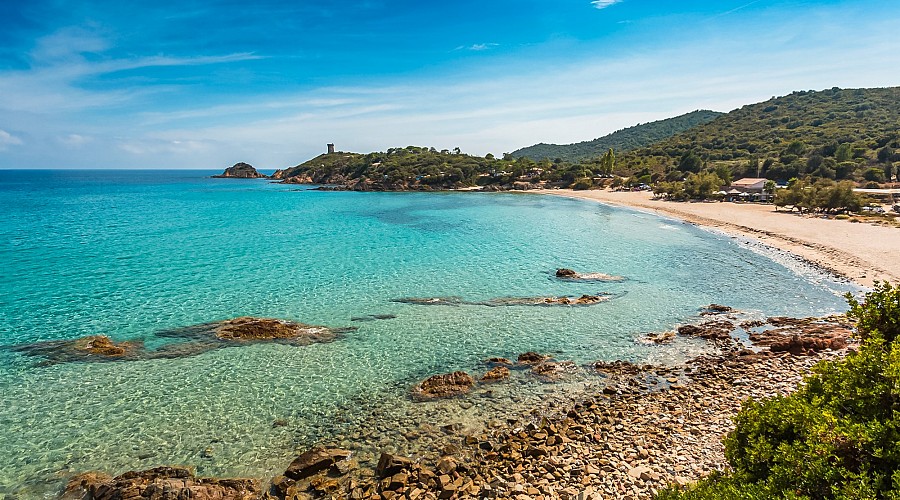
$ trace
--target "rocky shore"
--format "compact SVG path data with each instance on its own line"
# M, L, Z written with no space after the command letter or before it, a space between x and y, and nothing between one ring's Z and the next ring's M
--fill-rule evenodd
M793 391L816 361L841 356L854 346L851 327L843 317L793 319L782 318L748 321L738 312L724 306L710 305L696 323L678 328L670 335L657 335L662 343L674 335L703 338L717 347L716 353L696 358L678 366L635 365L627 362L597 362L583 368L536 353L523 353L515 363L499 357L487 360L488 371L478 381L466 372L434 376L420 383L413 391L431 390L441 398L506 381L510 368L541 376L542 370L564 374L573 369L594 373L603 388L567 404L547 404L527 414L488 422L480 429L451 424L436 427L427 421L387 431L391 424L371 424L370 439L383 450L375 453L347 448L344 441L324 442L298 456L286 470L267 483L249 479L198 479L186 468L171 468L127 473L114 478L94 473L77 476L69 483L65 498L203 498L278 499L335 498L369 499L496 498L538 499L649 498L665 486L687 484L725 466L721 438L733 428L732 419L744 399L768 397ZM441 399L448 404L473 404L465 399ZM437 404L426 397L422 405ZM174 471L175 478L159 472Z

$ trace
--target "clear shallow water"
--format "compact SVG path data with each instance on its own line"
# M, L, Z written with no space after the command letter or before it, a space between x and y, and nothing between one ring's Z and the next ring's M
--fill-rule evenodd
M49 495L72 473L96 469L112 472L171 463L196 465L200 473L261 476L284 468L292 455L315 441L357 429L374 412L428 418L432 403L413 404L406 398L410 384L429 375L462 368L474 374L482 359L536 350L581 364L600 359L661 360L679 353L634 342L641 333L666 329L695 315L699 307L714 302L771 315L817 315L844 310L844 287L781 258L773 263L766 251L677 221L581 201L529 195L466 193L356 193L307 191L257 180L209 179L210 172L0 171L0 346L101 334L120 340L142 339L151 347L162 343L155 332L244 315L286 318L313 324L360 327L334 343L297 347L270 344L224 349L189 358L113 363L78 363L38 366L36 360L0 348L0 494ZM419 306L390 302L399 297L459 296L471 302L500 297L596 294L615 293L613 301L589 307ZM551 278L556 267L626 276L622 283L571 283ZM544 398L555 386L524 384L512 399ZM394 313L395 319L355 323L350 317ZM677 347L683 352L700 347L688 342ZM286 419L288 426L272 427L275 419ZM434 411L459 403L439 403Z

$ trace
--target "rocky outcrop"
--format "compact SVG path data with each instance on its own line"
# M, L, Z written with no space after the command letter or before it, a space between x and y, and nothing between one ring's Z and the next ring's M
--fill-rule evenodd
M252 165L240 161L231 167L226 168L223 174L211 176L215 178L238 178L245 179L266 178L267 176L258 172Z
M709 321L696 324L683 325L677 328L678 335L702 338L708 340L731 340L731 332L735 330L735 326L732 322L725 320L720 321Z
M115 343L105 336L89 336L71 340L49 341L12 347L12 350L28 356L42 357L49 364L71 362L125 361L180 358L198 355L212 350L263 342L275 342L288 345L303 346L315 343L335 341L342 333L355 330L355 327L333 328L270 318L239 317L230 320L208 323L158 332L155 336L177 340L154 350L145 349L143 342L131 341Z
M531 373L547 381L554 381L559 379L567 374L571 374L577 372L577 366L571 361L544 361L532 366Z
M48 341L16 346L11 349L27 356L34 356L44 358L50 364L73 362L86 362L109 361L136 359L143 350L143 344L138 341L131 341L116 343L106 336L98 335L93 335L70 340Z
M334 330L321 326L317 326L270 318L240 317L218 323L215 329L216 338L229 341L253 341L276 340L289 340L295 343L304 343L325 342L334 340L335 336Z
M622 281L626 278L618 276L601 273L578 273L571 269L565 268L561 268L556 271L555 276L560 279L574 281L586 281L613 282Z
M337 464L342 461L347 460L351 455L350 451L337 448L324 448L318 447L307 451L296 458L288 467L284 472L284 476L294 480L301 480L333 467L338 471Z
M488 371L479 379L483 382L493 382L508 379L510 375L510 370L505 366L500 365L494 367Z
M773 352L788 352L795 355L808 355L819 351L828 350L836 351L847 347L849 338L853 335L852 327L839 317L827 318L796 318L774 317L768 319L767 323L775 328L750 333L749 339L756 345L769 348Z
M159 467L148 470L129 472L113 477L100 473L87 473L73 477L69 482L61 498L65 500L128 500L151 499L233 500L257 500L262 493L259 480L246 478L228 478L224 479L206 478L198 478L191 469L183 467Z
M416 305L431 305L460 306L465 305L495 307L518 306L582 306L593 305L608 301L611 297L605 293L596 295L535 297L502 297L481 301L467 301L457 297L410 297L394 299L391 301Z
M427 400L455 396L467 393L474 385L474 379L467 373L463 371L457 371L452 373L431 376L418 384L413 388L412 394L415 399Z
M532 351L528 351L530 352L523 353L518 356L517 361L518 364L534 364L543 362L545 360L550 358L550 356L546 356Z

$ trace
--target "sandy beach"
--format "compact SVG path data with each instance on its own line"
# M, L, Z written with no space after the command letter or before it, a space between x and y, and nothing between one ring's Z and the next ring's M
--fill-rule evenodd
M678 218L694 224L715 228L731 235L751 238L773 247L790 252L837 275L845 277L864 287L871 287L875 281L900 281L900 262L895 257L900 244L900 230L893 227L831 219L790 213L784 210L776 211L773 205L721 202L670 202L653 199L651 192L634 192L551 190L542 190L537 193L596 201L612 205L629 207Z

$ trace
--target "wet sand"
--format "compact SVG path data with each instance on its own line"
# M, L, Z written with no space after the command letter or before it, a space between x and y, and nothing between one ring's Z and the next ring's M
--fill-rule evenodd
M602 190L579 191L565 190L541 190L536 193L596 201L607 204L634 208L681 219L691 223L715 228L733 236L747 237L776 248L790 252L837 275L845 277L864 287L871 287L875 281L900 281L900 260L895 258L900 245L900 230L894 227L822 218L775 209L774 205L722 202L675 202L655 200L650 192L617 192Z

